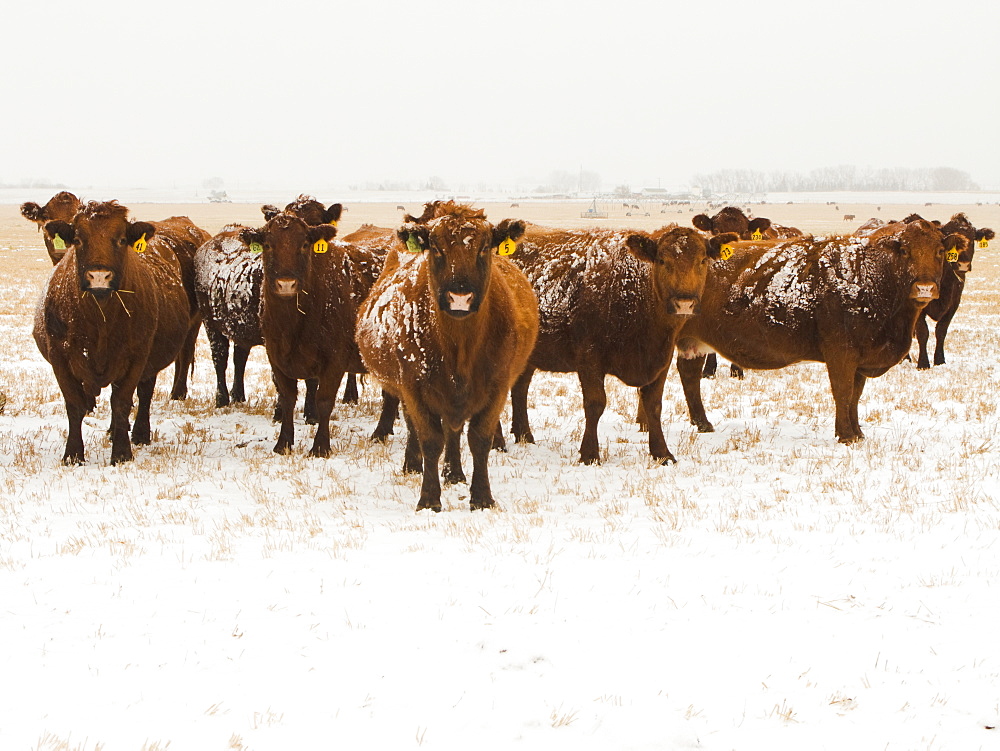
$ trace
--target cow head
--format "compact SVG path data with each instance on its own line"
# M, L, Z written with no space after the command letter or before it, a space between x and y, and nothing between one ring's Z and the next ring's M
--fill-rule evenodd
M711 218L704 214L697 215L692 218L692 223L697 229L712 235L727 233L736 233L741 240L763 239L768 236L768 231L771 227L771 221L766 218L759 218L749 219L740 208L733 207L725 207ZM770 237L775 237L776 233L770 233ZM760 237L754 237L755 233Z
M320 224L312 227L300 218L289 213L279 212L262 229L242 229L239 238L250 247L252 252L262 252L263 264L264 288L280 298L294 298L302 291L306 291L311 282L313 257L327 252L329 243L336 235L337 229L331 224Z
M932 223L922 219L915 219L908 222L890 224L877 230L871 235L870 244L873 248L886 251L893 260L899 279L909 286L909 298L920 307L939 297L939 286L947 252L956 250L960 253L967 248L968 242L962 235L955 233L943 237L940 229Z
M525 222L518 220L505 219L495 226L486 220L484 212L450 202L436 207L433 218L426 222L410 221L398 230L399 240L412 252L426 253L429 284L433 296L440 310L452 318L460 319L476 314L488 292L494 255L502 243L515 242L525 233Z
M711 260L719 259L722 246L740 240L736 233L725 233L708 238L692 229L675 226L656 231L651 235L637 231L627 236L625 242L627 248L641 261L651 265L650 276L655 299L664 307L665 312L672 315L687 316L698 314Z
M964 274L972 271L972 263L977 245L984 239L988 241L994 239L996 233L990 228L975 228L965 214L961 212L952 216L948 223L941 227L941 232L945 235L956 233L967 239L968 247L961 251L951 250L945 260L955 273L964 278Z
M286 205L284 212L298 217L311 226L317 226L323 224L330 224L335 226L341 217L343 209L342 204L332 204L328 207L324 207L322 203L310 196L301 193L296 200ZM261 209L266 221L270 221L282 211L272 205L262 205Z
M68 245L67 239L58 234L54 235L45 230L45 225L52 221L71 222L81 204L80 200L74 194L64 191L52 197L44 207L32 202L23 203L20 208L22 215L30 221L34 222L43 233L43 238L46 248L51 260L55 265L64 256Z
M73 248L81 292L90 292L97 300L105 300L114 292L119 291L130 254L144 251L146 241L153 237L156 228L145 222L129 222L128 209L115 201L105 202L91 202L81 205L71 223L57 220L45 223L45 230L49 235L62 237L68 248Z

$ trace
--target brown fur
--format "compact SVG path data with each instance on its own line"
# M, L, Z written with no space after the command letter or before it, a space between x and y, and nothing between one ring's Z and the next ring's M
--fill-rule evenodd
M469 422L468 439L474 462L469 505L474 509L494 506L486 461L506 395L525 365L535 341L538 327L537 301L523 273L505 258L495 255L499 244L507 239L516 240L524 231L524 222L507 220L494 227L481 211L450 203L428 204L421 222L409 222L398 231L404 246L410 238L422 251L415 255L401 249L391 252L381 275L358 314L358 344L365 363L386 390L402 399L409 430L404 470L424 473L418 509L441 510L439 460L446 442L454 448L463 425ZM446 482L465 480L458 457L449 448L444 469Z
M22 216L36 224L43 237L43 241L53 265L60 261L67 249L55 249L54 244L55 237L44 230L45 224L50 221L71 222L81 204L77 196L72 193L65 191L58 193L49 200L44 207L34 202L23 203L20 208Z
M692 229L672 225L651 233L600 230L566 231L530 226L515 259L529 278L540 301L540 328L538 340L527 367L512 391L513 433L518 440L533 441L527 415L527 391L534 371L577 372L582 388L586 426L580 448L580 460L588 465L599 461L598 422L606 406L605 375L612 374L631 386L638 387L647 418L650 455L661 463L675 460L665 442L660 421L662 393L666 373L673 356L675 341L682 327L697 311L709 266L723 244L738 241L737 235L728 233L709 238Z
M69 429L63 461L71 464L85 461L81 419L92 408L102 388L112 385L112 464L133 459L127 430L133 396L138 388L139 405L132 431L132 443L141 444L150 442L149 410L157 373L174 360L185 339L190 324L190 308L176 255L153 245L155 226L144 222L128 222L126 207L113 202L83 204L71 223L56 221L46 224L46 232L63 236L69 246L63 261L56 265L36 314L33 335L42 355L51 363L66 404ZM143 233L151 243L143 254L136 253L131 246Z
M909 224L893 223L875 230L869 237L737 244L734 257L713 267L702 300L702 313L687 324L678 343L678 367L693 423L702 431L712 431L700 397L700 376L706 345L740 366L753 369L775 369L804 360L826 362L836 407L835 434L842 443L863 439L858 419L858 404L866 379L879 376L901 360L909 348L918 314L938 292L946 247L964 248L966 240L958 234L943 238L935 226L921 221Z
M760 217L752 219L748 218L742 210L737 207L728 206L721 209L713 218L703 214L697 215L692 218L692 224L698 229L709 234L714 235L725 233L735 233L743 240L750 241L754 232L759 232L764 240L798 237L802 235L801 231L796 228L773 224L770 219Z

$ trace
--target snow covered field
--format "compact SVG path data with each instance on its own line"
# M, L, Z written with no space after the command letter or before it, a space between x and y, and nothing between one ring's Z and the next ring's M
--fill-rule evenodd
M420 478L401 475L404 427L384 447L367 442L378 408L375 384L363 387L361 404L336 406L330 460L307 458L313 428L298 421L295 455L273 455L272 388L261 347L250 358L247 405L214 410L214 380L205 339L201 339L191 399L169 403L164 373L153 406L154 441L131 464L109 467L107 398L85 422L86 466L60 466L67 420L55 379L29 336L33 306L50 268L40 238L10 205L0 207L0 337L0 390L7 394L0 435L0 750L65 751L196 749L520 748L531 749L987 749L1000 747L1000 441L996 384L1000 381L1000 245L979 251L947 343L948 364L920 373L906 361L867 386L860 408L867 441L847 448L833 438L833 406L824 365L809 364L706 381L704 401L718 432L700 435L689 425L677 376L668 378L663 419L676 466L654 467L633 421L635 393L609 378L609 407L600 424L605 463L591 468L575 463L584 420L575 376L536 374L529 404L536 443L491 454L491 481L501 512L469 512L467 485L445 488L442 514L415 513ZM757 208L756 213L813 232L845 225L830 206ZM260 223L256 205L185 206L211 233L231 219ZM1000 207L918 206L911 209L942 220L963 207L976 225L1000 228ZM526 205L524 209L488 207L489 214L559 222L580 210ZM347 222L388 221L396 207L355 205ZM144 204L137 218L160 219L168 213Z

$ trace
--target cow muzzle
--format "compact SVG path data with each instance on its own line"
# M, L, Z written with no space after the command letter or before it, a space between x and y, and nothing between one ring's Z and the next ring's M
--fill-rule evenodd
M111 293L117 289L116 278L115 272L106 268L93 268L85 271L83 275L83 290L90 292L99 299L106 299Z
M443 312L455 318L464 318L477 312L480 304L480 296L466 284L461 284L441 291L439 297L439 306Z
M699 312L699 299L691 297L672 298L673 315L682 316L693 316Z
M911 298L918 302L927 303L939 297L939 291L938 284L933 282L917 282L913 284L911 291Z
M274 290L276 295L280 297L288 297L295 296L299 291L299 285L297 279L290 277L278 277L274 283Z

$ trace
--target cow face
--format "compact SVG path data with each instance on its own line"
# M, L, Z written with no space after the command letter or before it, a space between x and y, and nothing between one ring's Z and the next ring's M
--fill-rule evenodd
M728 233L735 233L741 240L748 240L770 238L776 237L776 233L769 231L771 227L771 221L766 218L758 218L750 219L737 207L725 207L711 218L704 214L697 215L692 218L692 223L697 229L712 235Z
M293 298L310 285L314 257L328 252L328 245L336 235L336 228L328 223L312 227L296 216L282 212L270 220L261 230L243 229L240 234L241 240L250 246L252 252L262 252L264 288L281 298Z
M299 217L309 225L316 226L323 224L330 224L335 226L341 217L343 209L342 204L332 204L328 207L324 207L322 203L307 195L300 195L296 200L286 205L284 212ZM272 205L262 205L261 209L266 221L270 221L282 211Z
M501 244L508 240L515 241L524 234L525 226L524 221L505 219L495 227L485 219L483 212L463 208L455 213L437 217L425 224L414 222L404 225L398 232L399 240L412 251L423 251L427 256L429 286L440 310L452 318L461 319L475 314L480 308L489 288L493 258Z
M905 224L900 231L900 224L891 224L873 233L871 243L874 248L887 251L893 259L899 279L909 286L909 298L920 307L939 297L939 286L947 252L957 250L959 254L967 248L968 242L961 234L950 234L943 238L940 229L930 222L919 219Z
M68 239L57 234L53 235L46 230L45 226L48 222L55 221L70 223L75 215L81 204L79 200L74 194L63 191L52 197L44 207L32 202L26 202L20 206L22 216L35 223L43 234L43 240L51 260L55 265L64 256L68 246Z
M669 315L690 316L698 313L711 261L719 258L722 246L740 240L736 233L726 233L706 238L700 233L688 228L675 227L650 235L643 233L633 233L626 238L626 247L640 260L651 265L650 275L654 297Z
M71 223L56 221L46 223L45 231L53 236L59 235L74 252L81 292L88 292L101 301L120 290L125 268L130 259L128 255L145 249L145 242L153 237L156 229L149 223L127 221L128 209L113 201L105 203L92 202L82 206Z
M960 212L952 216L948 223L942 226L941 230L944 235L956 233L962 235L968 242L968 247L962 251L952 250L946 256L946 262L954 272L963 278L965 274L972 270L972 263L977 245L982 240L992 240L995 236L994 230L987 228L976 229L965 214Z

